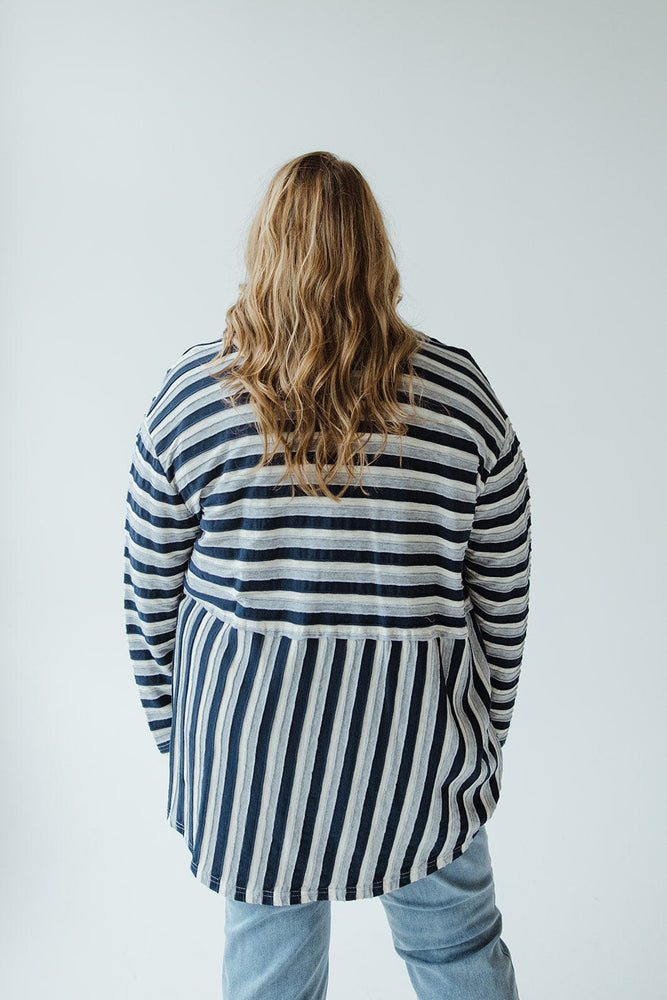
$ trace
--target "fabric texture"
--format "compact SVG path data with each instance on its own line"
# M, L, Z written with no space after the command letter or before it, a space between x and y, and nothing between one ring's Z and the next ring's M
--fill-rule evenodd
M264 445L246 394L234 407L210 371L220 340L190 346L166 373L138 429L131 465L126 504L124 564L124 618L130 656L146 717L157 747L169 757L167 819L188 843L193 874L212 889L236 900L281 905L327 899L352 900L385 893L428 875L461 855L498 804L504 747L514 709L527 629L531 542L530 496L524 456L515 430L485 375L468 351L429 339L412 360L418 375L416 413L406 406L407 436L371 437L362 487L351 485L340 501L291 491L280 451L257 472Z
M458 998L469 1000L519 1000L512 956L501 934L504 920L496 904L494 879L486 826L481 826L463 856L426 877L380 896L396 953L403 961L418 1000L438 1000ZM298 906L273 908L226 898L225 907L222 1000L325 1000L328 993L331 904L325 900Z

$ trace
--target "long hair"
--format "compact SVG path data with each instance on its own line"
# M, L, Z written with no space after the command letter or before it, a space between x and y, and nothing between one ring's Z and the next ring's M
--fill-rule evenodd
M245 254L247 274L236 303L227 310L221 349L211 363L219 368L211 374L226 385L233 406L238 395L246 391L265 441L263 455L255 470L268 463L282 443L286 475L297 481L306 494L341 499L356 472L363 493L362 472L369 459L364 449L373 433L383 434L381 449L385 448L389 434L407 433L400 400L401 376L408 376L408 400L414 409L414 369L410 359L426 336L401 320L395 310L402 297L395 257L379 208L366 180L355 166L328 152L318 151L296 157L283 165L271 180L250 225ZM348 479L337 497L327 486L342 468ZM313 450L316 485L303 472Z

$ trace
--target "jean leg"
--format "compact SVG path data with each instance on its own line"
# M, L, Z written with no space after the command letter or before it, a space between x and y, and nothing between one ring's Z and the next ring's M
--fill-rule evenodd
M519 1000L511 954L501 937L502 917L496 905L494 881L486 828L483 824L473 838L465 852L446 866L414 882L379 896L389 923L396 952L406 963L408 973L419 1000Z
M331 906L328 900L276 906L235 900L228 897L225 901L225 942L222 971L222 1000L325 1000L328 984Z

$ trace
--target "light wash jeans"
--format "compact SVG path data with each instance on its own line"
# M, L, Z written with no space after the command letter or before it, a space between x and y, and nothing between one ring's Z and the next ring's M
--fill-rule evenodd
M501 937L502 917L496 905L493 875L486 828L482 825L465 852L448 865L416 881L378 896L387 917L397 954L404 960L418 1000L519 1000L510 951ZM276 906L225 899L225 944L222 973L223 1000L325 1000L328 982L331 900Z

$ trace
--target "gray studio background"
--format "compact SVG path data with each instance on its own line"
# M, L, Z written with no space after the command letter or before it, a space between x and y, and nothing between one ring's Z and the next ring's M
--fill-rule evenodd
M219 997L225 901L191 876L187 846L165 820L167 763L152 743L133 681L122 624L122 555L125 490L136 430L165 372L189 345L218 338L241 281L245 227L268 180L285 159L327 148L364 171L384 211L403 282L402 316L444 342L468 348L492 381L519 434L529 471L533 516L533 583L523 673L505 759L502 797L488 828L498 898L522 1000L664 999L665 860L665 351L667 9L662 2L370 2L93 2L18 0L2 6L2 255L4 538L2 661L1 987L7 1000ZM329 998L403 999L414 995L377 900L333 903Z

